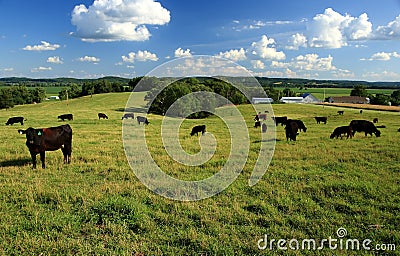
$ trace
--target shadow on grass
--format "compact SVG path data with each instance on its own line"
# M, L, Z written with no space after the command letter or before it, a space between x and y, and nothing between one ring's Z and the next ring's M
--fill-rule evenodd
M0 162L0 167L4 167L19 166L23 166L31 163L33 161L29 158L24 158L26 159L19 159L3 161Z
M142 113L146 113L145 108L143 107L132 107L128 108L121 108L113 109L116 111L123 112L127 112Z

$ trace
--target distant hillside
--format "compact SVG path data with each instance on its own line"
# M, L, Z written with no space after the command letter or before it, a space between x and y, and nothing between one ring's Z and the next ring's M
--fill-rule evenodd
M372 82L362 81L340 80L316 80L308 79L286 78L279 78L257 77L260 84L265 87L285 87L324 88L352 88L357 85L363 85L369 88L379 88L396 89L400 88L400 82ZM110 76L94 79L61 78L47 78L35 79L23 77L12 77L0 78L0 85L15 85L17 84L29 86L65 86L74 83L80 85L87 82L105 80L114 83L127 84L132 79Z

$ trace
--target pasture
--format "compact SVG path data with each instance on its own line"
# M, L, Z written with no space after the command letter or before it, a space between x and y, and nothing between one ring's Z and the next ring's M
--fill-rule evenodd
M111 93L63 101L54 101L16 107L0 112L0 254L11 255L283 255L282 251L259 250L256 243L267 234L270 239L321 239L337 238L336 232L341 226L347 230L349 239L372 239L371 246L378 243L396 244L397 254L400 248L400 132L400 115L396 112L365 110L361 115L357 109L345 108L343 117L336 114L341 108L317 105L273 104L275 115L303 120L308 129L306 133L300 132L296 142L287 142L283 126L277 127L275 152L269 168L259 183L252 187L247 184L260 148L259 130L252 127L254 114L249 105L238 106L246 120L250 135L250 151L247 163L236 181L217 196L194 202L182 202L166 199L148 190L136 177L127 162L122 144L121 119L129 93ZM199 150L198 137L189 135L192 126L206 123L208 132L214 134L218 143L215 156L202 167L185 167L169 158L161 144L160 127L162 116L148 115L150 123L146 128L149 149L158 165L172 176L187 180L198 180L216 173L224 164L229 153L229 131L219 118L213 116L203 120L184 120L179 136L183 149L195 154ZM61 151L46 153L46 169L32 169L25 137L16 132L22 125L5 126L8 117L21 115L27 119L23 128L56 126L67 122L58 121L57 116L66 113L74 113L74 121L68 121L73 130L72 163L64 166ZM349 124L352 119L371 119L379 117L379 125L384 125L380 139L357 133L353 139L328 139L335 127ZM328 250L327 245L323 251L306 250L288 251L294 255L333 255L371 255L366 250ZM316 124L313 116L328 116L327 124ZM137 97L138 111L143 104L143 93L137 93ZM107 113L109 120L98 120L97 112ZM125 120L135 129L139 127L136 120Z

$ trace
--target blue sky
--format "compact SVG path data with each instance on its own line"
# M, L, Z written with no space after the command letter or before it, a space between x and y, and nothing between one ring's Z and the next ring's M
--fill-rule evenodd
M184 1L172 0L71 0L67 1L33 0L0 0L0 77L19 76L38 78L67 77L94 78L105 76L120 76L129 78L144 75L159 65L176 58L193 55L205 55L218 56L229 59L243 66L256 76L323 79L382 81L400 81L400 0L371 1L359 0L348 1L340 0L329 1L293 0L272 1L264 0L229 1L221 0Z

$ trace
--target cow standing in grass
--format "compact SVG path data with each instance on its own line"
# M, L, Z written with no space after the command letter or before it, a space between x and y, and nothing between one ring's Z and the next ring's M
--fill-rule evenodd
M202 135L206 132L206 125L197 125L199 126L194 126L191 131L190 135L193 136L195 133L196 135L197 137L199 132L200 133L201 131Z
M150 124L149 123L148 119L145 117L141 116L137 116L137 121L139 125L142 123L144 123L146 125Z
M42 168L45 168L45 151L53 151L57 150L61 148L64 156L64 163L70 163L71 158L72 146L72 129L67 123L66 125L56 126L58 127L43 128L35 129L31 127L25 130L17 130L21 134L26 134L26 144L30 152L32 158L33 168L36 169L36 155L40 153L40 159L42 163Z
M325 124L327 123L327 117L314 117L318 125L319 124L322 122Z
M381 133L375 126L372 122L365 120L352 120L349 126L351 126L353 132L353 136L356 132L364 132L366 137L368 133L369 134L372 136L372 134L375 134L376 137L380 137Z
M108 119L108 116L106 114L102 113L98 113L98 117L99 121L101 118L104 119Z
M290 120L290 122L288 119L288 122L286 122L285 130L287 141L291 140L292 141L296 141L296 138L299 133L298 134L299 127L298 123L294 121Z
M335 128L333 132L330 136L331 140L332 139L336 137L337 140L340 136L342 140L342 135L346 135L347 137L346 136L347 140L350 136L351 139L353 136L353 132L351 126L341 126L336 128Z
M73 115L71 114L61 114L63 115L59 115L58 118L59 120L60 118L63 122L66 118L66 120L73 120Z
M11 117L11 119L10 117L6 123L6 125L13 125L15 123L21 123L19 124L23 125L23 122L26 121L23 117Z

